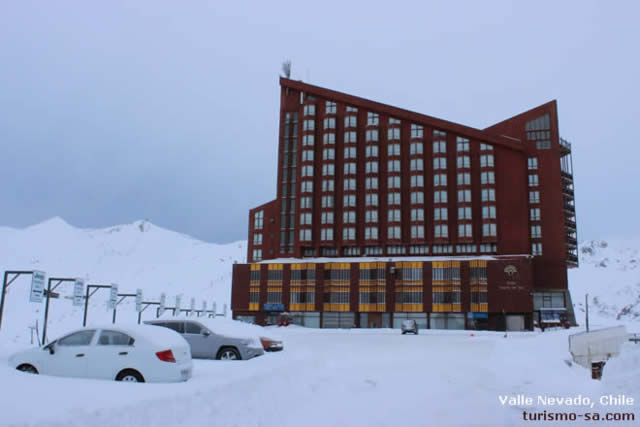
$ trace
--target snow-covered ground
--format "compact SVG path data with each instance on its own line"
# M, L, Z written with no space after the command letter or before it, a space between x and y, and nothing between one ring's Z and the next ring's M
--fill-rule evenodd
M640 417L640 344L626 344L620 357L607 362L603 381L591 381L589 371L569 362L568 335L577 330L503 334L492 332L422 330L419 336L403 336L396 330L323 330L294 327L273 329L267 332L285 339L285 351L242 362L195 361L194 377L185 384L128 384L102 381L34 376L14 371L7 366L8 355L29 345L29 325L42 322L43 306L28 303L29 279L23 277L10 286L0 337L0 425L117 426L159 425L220 426L468 426L527 425L522 412L633 413ZM119 283L121 293L143 288L146 299L156 299L165 291L170 305L181 294L184 308L192 297L217 302L219 307L230 301L231 264L245 261L246 242L215 246L142 222L99 230L79 230L56 218L23 230L0 228L0 269L40 269L50 276L83 277L93 283ZM592 327L626 324L630 332L640 332L640 281L637 245L589 242L581 247L581 268L570 271L570 285L579 323L583 323L584 293L589 293ZM72 309L69 299L52 300L49 334L50 338L81 325L82 309ZM539 398L583 396L593 400L594 408L572 405L544 406L537 402ZM105 309L106 294L91 301L90 322L107 322L112 314ZM600 406L600 397L608 394L633 396L633 406ZM119 308L118 319L129 322L137 317L130 302ZM533 404L502 405L500 397L532 397ZM66 297L72 294L69 287L60 289ZM571 425L591 424L580 420ZM151 309L143 317L154 317Z

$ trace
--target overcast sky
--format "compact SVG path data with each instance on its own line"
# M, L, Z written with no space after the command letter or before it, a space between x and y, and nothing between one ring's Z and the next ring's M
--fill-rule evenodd
M0 225L23 227L57 215L78 227L104 227L146 218L158 225L218 243L247 239L248 209L275 198L279 92L278 77L282 60L289 58L293 64L293 78L478 128L482 128L553 99L558 99L561 135L573 144L579 239L640 236L638 166L640 135L639 2L544 1L526 2L471 1L467 2L335 1L310 2L134 1L69 1L41 2L0 0Z

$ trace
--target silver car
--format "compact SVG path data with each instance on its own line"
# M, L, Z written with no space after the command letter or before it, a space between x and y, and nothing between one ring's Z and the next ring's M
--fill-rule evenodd
M245 338L231 337L215 333L212 329L211 325L206 325L207 321L189 320L177 320L161 320L145 321L146 324L165 327L173 330L181 334L186 341L190 344L192 357L196 358L226 360L247 360L264 354L263 346L257 338Z

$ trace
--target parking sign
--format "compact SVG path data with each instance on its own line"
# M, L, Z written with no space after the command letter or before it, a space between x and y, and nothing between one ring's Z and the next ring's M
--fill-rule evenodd
M108 310L113 310L116 308L118 299L118 285L116 284L111 284L110 293L110 294L107 306Z
M81 279L77 278L75 281L74 285L73 296L73 306L82 306L84 301L84 281Z
M32 276L32 280L30 296L30 302L41 303L43 300L44 292L45 272L39 271L33 271Z
M136 305L136 312L141 312L142 310L142 304L143 296L142 289L139 289L139 287L136 291L136 295L135 299Z
M158 315L161 316L165 312L166 302L166 294L164 293L162 293L160 297L160 301Z

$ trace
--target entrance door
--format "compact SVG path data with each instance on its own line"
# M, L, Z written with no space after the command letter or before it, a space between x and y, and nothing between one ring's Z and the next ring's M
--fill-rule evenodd
M524 326L525 322L524 319L524 315L507 315L506 318L506 324L507 328L505 328L509 331L522 331L525 329Z
M368 313L368 320L367 327L370 328L380 328L382 323L382 313Z

